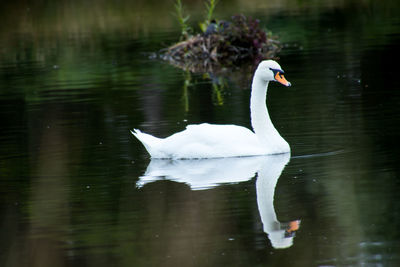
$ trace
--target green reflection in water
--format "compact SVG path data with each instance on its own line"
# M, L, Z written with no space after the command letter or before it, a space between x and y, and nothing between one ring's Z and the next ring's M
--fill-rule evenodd
M228 76L222 106L214 105L212 82L197 75L192 76L191 85L182 93L184 82L181 71L161 62L149 60L142 52L153 52L176 40L179 33L166 2L157 8L151 3L122 1L116 4L103 1L63 4L37 2L28 9L25 2L15 1L0 8L3 20L0 32L0 113L2 120L0 140L0 215L1 233L0 266L43 266L178 265L262 265L291 266L381 264L395 266L399 262L398 165L397 143L399 94L396 68L388 68L399 56L398 1L376 5L372 2L335 2L331 4L280 2L270 9L265 1L221 2L216 11L227 17L239 9L259 18L289 45L281 53L281 63L294 85L291 90L270 90L269 105L276 126L293 147L295 156L335 151L345 151L328 157L293 158L282 174L276 188L274 204L280 221L302 218L302 225L291 249L274 251L263 231L257 207L255 180L199 192L191 191L189 186L166 180L150 184L138 191L135 187L138 177L144 173L148 162L143 148L132 139L128 130L138 126L164 136L181 129L189 122L233 123L248 126L249 69ZM191 96L183 103L179 101L185 94Z

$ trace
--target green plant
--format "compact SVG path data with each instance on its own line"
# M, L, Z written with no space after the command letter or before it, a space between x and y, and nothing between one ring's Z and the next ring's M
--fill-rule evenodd
M185 16L181 0L176 0L175 7L175 14L181 27L181 37L184 39L188 39L192 30L192 29L187 23L187 22L190 17L189 15Z
M203 32L205 32L207 28L213 19L213 14L216 6L218 2L218 0L209 0L205 2L206 12L206 18L204 22L198 24Z
M213 13L216 6L218 2L218 0L208 0L210 1L206 2L205 3L207 14L206 22L209 24L213 18Z

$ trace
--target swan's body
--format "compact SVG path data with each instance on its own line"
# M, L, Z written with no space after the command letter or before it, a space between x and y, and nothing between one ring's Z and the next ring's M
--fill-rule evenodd
M244 127L235 125L217 125L204 123L196 125L188 125L185 130L174 134L168 137L163 139L152 136L135 129L132 134L140 140L152 158L170 158L174 159L193 158L209 158L232 157L264 155L286 153L290 152L290 148L288 144L280 135L271 122L266 105L266 96L269 81L278 81L287 86L291 85L283 78L281 67L275 61L269 60L260 63L254 75L253 80L250 104L251 114L251 121L254 132Z

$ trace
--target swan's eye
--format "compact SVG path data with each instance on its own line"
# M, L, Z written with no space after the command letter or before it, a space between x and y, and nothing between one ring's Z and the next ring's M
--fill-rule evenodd
M279 72L279 76L282 76L284 73L284 71L279 69L274 69L270 68L271 72L272 71L274 75L274 78Z

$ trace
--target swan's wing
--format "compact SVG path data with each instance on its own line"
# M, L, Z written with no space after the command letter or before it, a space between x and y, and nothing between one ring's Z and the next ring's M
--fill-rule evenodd
M189 125L184 131L174 134L163 140L162 148L165 153L170 154L175 158L193 158L230 157L235 156L258 155L262 154L258 139L254 133L248 129L244 127L233 125L219 125L203 123L205 124L193 125Z

